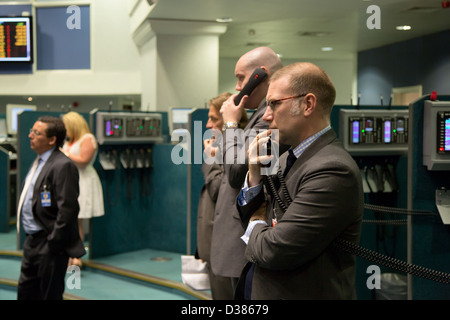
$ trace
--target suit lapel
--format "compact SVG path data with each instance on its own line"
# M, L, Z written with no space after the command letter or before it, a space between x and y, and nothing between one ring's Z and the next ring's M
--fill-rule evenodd
M256 122L262 117L265 112L266 108L265 102L266 100L264 99L260 104L256 110L252 115L249 120L244 130L245 132L245 130L253 128Z
M303 152L291 168L285 178L285 182L292 176L293 172L297 171L301 166L317 152L330 143L336 139L336 135L333 129L331 129L320 137ZM281 183L276 175L274 181L278 189L278 194L283 203L288 207L288 200L285 195L281 186ZM280 169L278 172L278 176L281 175L282 176L286 166L286 160L289 152L286 152L281 155L279 159L280 165ZM275 215L274 219L280 220L284 213L282 209L275 199L273 205ZM295 195L292 194L292 188L286 187L287 191L292 200Z
M289 171L285 178L288 179L296 170L316 153L320 150L325 146L329 144L336 139L336 135L335 130L331 129L325 133L321 136L315 141L302 153L294 164ZM283 170L286 165L286 161L287 153L285 158L284 156Z
M35 185L35 191L37 187L39 189L43 182L43 180L52 164L54 161L58 151L55 149L51 154L47 161L46 162L39 175L36 180ZM32 197L35 199L38 199L34 197Z

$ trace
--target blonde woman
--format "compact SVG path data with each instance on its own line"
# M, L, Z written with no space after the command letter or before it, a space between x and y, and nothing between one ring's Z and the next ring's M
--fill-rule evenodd
M79 173L79 179L80 193L78 199L80 209L78 219L80 238L84 242L85 233L83 227L83 219L87 219L104 215L104 211L103 192L101 183L98 174L93 166L98 150L97 142L95 137L91 132L85 119L79 113L71 111L64 115L62 119L66 128L67 139L61 150L74 162L78 169ZM71 258L68 265L77 265L81 267L82 264L81 259Z

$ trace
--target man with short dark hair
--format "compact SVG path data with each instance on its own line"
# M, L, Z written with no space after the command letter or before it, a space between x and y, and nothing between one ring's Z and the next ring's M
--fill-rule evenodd
M26 236L23 246L23 256L18 287L18 300L28 299L57 300L63 299L68 257L80 257L86 253L82 242L79 236L77 219L79 210L78 198L79 192L79 178L78 171L74 163L59 150L65 138L66 130L61 119L54 117L45 116L38 119L30 130L29 136L31 149L38 155L25 180L25 184L18 204L17 225L18 231L23 230Z

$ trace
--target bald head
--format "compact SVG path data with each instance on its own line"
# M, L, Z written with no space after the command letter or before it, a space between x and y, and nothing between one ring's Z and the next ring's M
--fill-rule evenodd
M311 63L294 63L283 68L274 73L270 80L271 82L281 78L289 77L289 83L290 89L293 95L300 94L312 93L316 96L318 105L320 106L325 115L329 115L335 102L336 94L335 88L329 76L319 67Z
M266 96L268 87L268 78L276 71L282 68L282 63L279 57L271 48L265 47L259 47L243 54L236 64L235 71L235 75L237 79L236 90L241 91L245 86L249 80L250 77L256 68L263 68L269 76L255 88L250 95L245 105L245 108L254 109L259 106Z
M270 75L282 67L282 63L279 57L271 48L267 47L258 47L242 55L237 64L240 64L249 70L253 70L257 68L262 66L266 68L266 72Z

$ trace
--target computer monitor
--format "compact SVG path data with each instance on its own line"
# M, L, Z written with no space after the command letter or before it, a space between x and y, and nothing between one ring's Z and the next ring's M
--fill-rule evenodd
M171 107L170 110L169 114L170 118L169 121L171 134L174 130L181 129L188 129L189 114L195 109L193 108L192 108Z
M7 104L6 106L7 116L6 114L7 130L8 134L13 136L17 135L18 125L18 115L24 111L35 111L37 110L37 106L33 105L23 105L11 104Z

